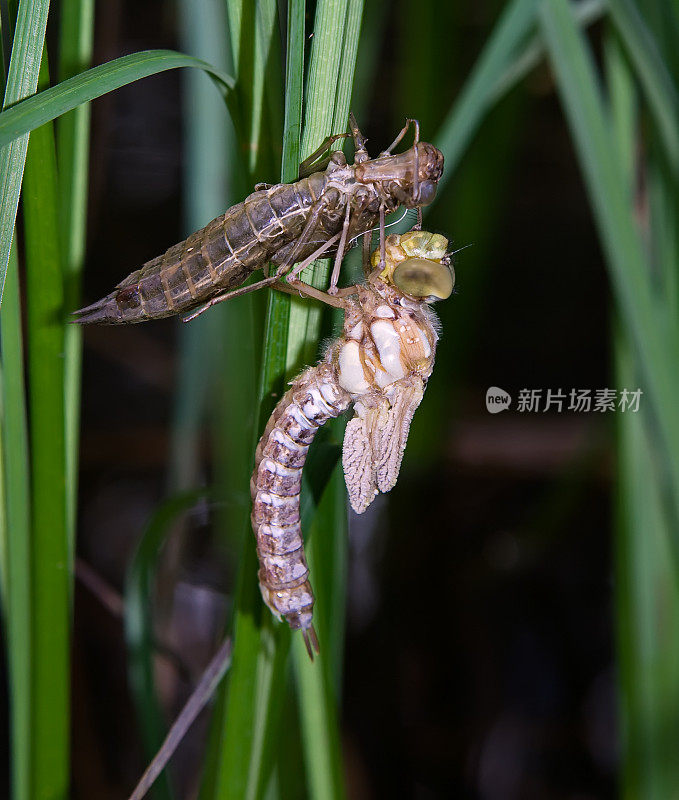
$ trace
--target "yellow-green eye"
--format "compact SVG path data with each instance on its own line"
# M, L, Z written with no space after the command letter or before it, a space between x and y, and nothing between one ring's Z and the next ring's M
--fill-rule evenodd
M421 258L409 258L398 265L393 273L393 283L403 292L414 297L423 298L431 296L441 299L449 298L454 286L454 273L452 267L435 261Z

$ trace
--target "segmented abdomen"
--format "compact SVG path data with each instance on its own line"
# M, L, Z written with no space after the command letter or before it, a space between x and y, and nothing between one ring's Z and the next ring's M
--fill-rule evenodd
M325 185L325 173L316 173L293 184L279 184L268 189L255 192L182 242L178 243L131 274L109 295L76 313L78 323L130 323L165 317L192 309L217 294L239 286L254 271L273 259L279 250L300 235L306 221L309 209L322 193Z
M301 530L299 501L302 471L309 447L319 427L348 408L351 396L337 384L332 365L324 362L316 367L308 369L297 378L277 406L260 440L255 457L255 469L251 482L251 493L253 502L252 523L257 540L257 551L260 564L259 579L264 601L273 613L284 618L292 628L310 632L313 641L312 615L314 596L309 583Z

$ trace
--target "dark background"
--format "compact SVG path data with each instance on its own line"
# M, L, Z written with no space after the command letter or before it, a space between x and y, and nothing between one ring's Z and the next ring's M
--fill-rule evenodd
M546 68L541 67L493 111L426 222L464 248L456 257L458 293L439 307L444 333L433 378L415 421L399 484L362 519L351 514L349 599L342 719L349 797L579 798L612 798L617 768L609 528L613 464L611 438L614 414L518 413L515 402L520 388L603 388L609 385L608 302L602 262L568 135ZM126 798L145 762L126 680L120 597L126 565L147 519L166 496L169 431L177 362L177 320L123 328L90 328L85 333L78 587L75 600L74 717L74 787L77 798ZM174 70L129 86L94 103L86 303L95 300L136 267L186 235L182 222L182 100L180 75ZM405 114L419 118L425 140L436 131L493 26L499 3L469 3L418 22L436 56L425 75L413 68L411 4L399 2L382 18L383 41L360 121L374 151L391 141ZM169 719L174 716L212 653L233 590L234 554L213 542L214 509L206 508L191 516L189 543L181 552L158 660L158 681ZM178 47L174 10L167 3L110 0L98 8L94 64L144 48ZM195 785L207 725L202 719L175 758L175 776L188 794ZM484 408L487 387L500 386L513 396L512 410L492 417ZM201 455L204 475L212 474L209 431Z

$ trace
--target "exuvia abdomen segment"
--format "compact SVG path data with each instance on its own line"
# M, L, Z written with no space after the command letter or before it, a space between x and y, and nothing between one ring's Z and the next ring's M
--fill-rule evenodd
M140 322L153 318L162 318L187 311L214 295L241 285L251 273L269 261L278 262L278 253L287 254L288 246L298 238L304 226L310 208L322 193L326 182L324 173L316 173L293 184L281 184L255 192L182 242L171 247L163 254L147 262L118 285L114 291L91 306L81 310L77 321L82 323L99 322L118 324Z

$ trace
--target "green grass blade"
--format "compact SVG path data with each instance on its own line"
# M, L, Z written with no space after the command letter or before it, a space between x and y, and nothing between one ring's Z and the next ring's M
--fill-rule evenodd
M78 106L135 81L172 69L181 68L194 68L201 69L212 78L224 96L230 98L234 83L232 77L202 60L170 50L150 50L124 56L92 68L22 101L0 113L0 146L4 146L16 138L74 109Z
M542 37L538 31L524 48L519 48L520 52L506 67L500 74L493 90L488 98L488 104L492 105L503 97L521 81L545 56L545 45ZM574 18L580 27L587 27L600 20L608 12L608 0L580 0L573 7Z
M621 414L617 420L618 472L615 512L615 583L619 726L621 746L621 797L646 796L641 790L641 776L643 769L642 729L640 725L641 694L639 680L644 640L639 642L636 617L641 608L639 601L646 593L642 591L645 560L639 561L636 552L641 543L637 534L646 507L657 518L650 469L644 470L645 479L642 484L631 470L649 456L644 447L643 420ZM634 83L617 41L609 34L605 39L604 58L608 89L611 100L611 116L627 184L629 202L633 201L634 185L637 113ZM635 380L628 338L619 324L614 327L614 340L618 385L624 386Z
M49 5L48 0L37 0L30 2L23 0L18 9L11 56L4 95L3 109L34 93L37 87ZM24 131L25 135L14 141L0 142L0 301L1 303L15 223L28 142L28 134Z
M672 323L679 332L679 271L676 267L679 263L679 228L676 223L679 213L679 181L667 166L667 157L663 142L651 126L649 133L646 150L649 220L649 255L660 291L665 299L664 306Z
M259 797L269 784L270 770L277 760L271 756L278 744L277 725L286 692L285 667L290 639L288 627L273 622L268 611L263 609L256 582L256 557L250 531L241 561L234 624L234 653L227 696L219 711L222 722L215 728L201 797ZM347 29L351 37L356 37L360 26L360 4L351 3L351 15L347 17L347 3L339 11L322 2L317 8L308 92L314 96L314 81L320 76L331 91L318 91L317 103L323 102L324 107L314 108L307 102L305 124L318 127L309 136L308 154L331 130L335 118L342 119L342 130L346 127L349 99L356 45L345 38ZM306 345L315 356L317 328L310 336L306 308L303 313L303 321L296 331L288 322L289 297L270 294L262 369L260 430L271 409L271 397L281 393L283 376L297 371L299 362L290 363L290 340L297 337L298 355ZM288 5L288 30L286 114L282 178L287 181L296 177L299 160L299 126L303 64L303 4L298 0ZM232 2L232 42L241 62L248 54L249 46L237 29L243 25L248 9ZM334 700L328 700L326 672L319 668L315 676L324 696L322 714L326 721L333 718ZM346 108L338 111L335 100L340 74ZM325 763L340 763L338 747L332 752L322 747ZM256 99L238 98L242 108L256 109ZM324 115L326 130L319 127L313 116L320 109ZM339 738L336 730L327 735L336 743ZM342 61L342 50L349 54L351 63ZM242 115L244 119L257 119L252 111ZM333 786L341 785L341 778L332 775ZM241 63L236 70L240 80L244 67ZM342 493L340 509L344 513L344 497ZM318 64L313 66L314 50ZM328 65L329 47L333 52ZM245 65L252 73L254 65Z
M343 649L344 603L344 582L346 578L346 550L347 534L346 511L346 492L342 467L337 466L325 488L308 534L310 542L307 548L310 568L318 600L315 611L317 629L322 648L321 655L311 664L301 637L295 637L293 642L305 762L308 776L309 796L316 798L340 798L345 796L338 717L339 692L338 687ZM339 575L340 586L335 575Z
M200 454L202 426L219 382L221 370L214 367L223 360L223 315L233 313L233 308L226 305L202 316L188 325L179 325L178 338L179 362L173 412L171 454L168 485L171 492L189 489L200 479ZM228 155L231 137L223 105L215 102L214 90L209 79L200 71L188 70L183 73L182 91L184 146L183 169L184 201L184 230L187 235L205 225L228 207L231 172ZM220 5L206 0L182 0L178 7L180 14L180 42L183 50L213 63L220 69L225 68L227 60L224 50L224 13Z
M27 318L27 344L30 408L32 524L32 745L31 768L32 795L36 797L67 798L69 786L70 620L70 575L68 569L70 550L66 516L65 444L64 434L63 285L60 257L56 157L52 124L37 129L31 136L26 162L23 196L25 231ZM49 80L45 53L40 80L46 84Z
M264 324L266 293L255 293L225 305L221 312L218 340L223 345L218 358L223 368L217 384L212 412L218 443L217 479L228 499L220 519L220 529L226 533L230 554L234 555L250 540L248 484L252 465L253 444L257 419L261 339ZM282 80L275 3L236 2L225 2L233 50L234 71L238 76L234 95L242 123L236 132L237 138L230 136L222 158L229 162L230 182L230 204L240 200L251 192L256 181L277 182L280 171L279 151L282 132L282 118L276 119L270 96L282 97ZM237 385L232 381L235 375L240 376Z
M364 0L348 0L344 30L342 56L340 64L340 70L337 80L337 86L332 128L335 132L340 132L346 129L348 115L344 114L345 109L351 108L351 102L353 93L354 77L362 23Z
M276 4L268 0L261 2L250 0L226 0L231 38L231 47L237 80L235 95L241 122L239 132L240 144L250 187L254 181L265 179L273 180L278 175L278 157L280 139L276 140L277 132L273 119L268 120L271 130L265 123L266 94L278 94L281 76L275 41L278 34L276 23Z
M262 797L269 783L280 736L280 721L288 686L286 678L290 636L287 626L275 623L259 597L256 575L257 566L251 529L248 522L246 533L246 548L249 552L241 569L242 590L244 594L255 598L259 628L253 628L238 614L235 622L253 641L244 643L254 658L250 666L243 658L240 674L233 673L229 689L227 709L226 745L237 742L243 735L250 737L249 766L245 785L247 797ZM287 28L285 113L281 181L296 180L299 160L304 64L304 3L300 0L294 0L288 4ZM269 292L258 398L259 411L254 444L272 408L272 399L282 395L291 297L277 292ZM225 777L238 775L239 765L227 757ZM251 703L241 703L244 686L252 691ZM248 686L247 670L252 670L255 680Z
M305 7L303 0L290 0L288 4L285 91L285 110L281 178L283 182L296 180L301 160L300 156L304 84Z
M205 492L191 491L174 496L161 505L155 512L145 528L126 574L124 595L125 603L125 635L128 652L128 676L138 718L142 740L148 757L152 758L165 738L166 726L155 689L154 672L153 593L156 567L160 553L173 522L200 500ZM164 772L161 780L155 784L154 790L158 798L169 798L173 797L168 774Z
M301 149L302 158L306 158L321 142L324 138L332 133L341 132L347 129L347 119L343 121L341 131L333 131L333 124L336 116L335 109L335 100L338 89L338 78L342 69L342 55L345 44L344 37L348 0L333 2L323 0L317 4L307 80L304 127Z
M215 394L215 413L218 417L219 440L218 454L224 452L221 471L227 473L220 483L235 487L242 492L248 481L252 455L253 411L255 390L253 349L252 298L243 298L206 316L201 332L193 322L182 336L186 344L201 348L201 339L210 338L203 343L201 359L217 345L227 351L217 353L217 361L225 365L224 374L209 391ZM213 732L205 765L202 796L215 797L255 790L260 761L261 740L256 740L255 726L259 722L262 734L267 726L261 724L261 705L257 697L267 695L260 688L269 681L265 670L257 672L260 641L259 629L249 640L248 621L244 619L235 640L239 643L236 666L240 671L235 680L239 688L234 694L243 702L225 717L225 691L221 689L214 717ZM196 122L189 127L191 174L186 175L190 209L203 209L211 196L217 202L216 192L224 189L215 185L214 159L220 163L230 161L228 178L234 201L240 191L234 188L237 176L232 171L240 156L240 151L227 136L205 140L205 126L214 112L214 104L208 109L209 97L204 91L202 107L197 106L199 97L194 95L191 102ZM194 52L207 55L207 47L213 60L225 60L223 43L218 36L223 27L215 25L217 9L201 3L196 14L195 4L187 3L184 24L186 46ZM251 545L251 531L244 528L248 519L247 504L236 507L230 494L224 521L229 529L245 533L247 545ZM229 763L225 757L230 745L224 746L227 724L235 726L236 760ZM208 171L212 194L205 197L201 175ZM236 384L229 377L234 375L242 376ZM212 34L206 34L205 25L211 25ZM243 107L248 107L242 98L237 98ZM204 222L196 219L193 227ZM222 197L221 206L228 205Z
M273 622L268 611L263 609L256 584L256 559L250 531L242 561L234 627L235 645L227 699L221 711L226 723L223 731L221 763L215 761L214 742L203 792L203 797L260 797L269 782L269 771L276 760L270 756L278 745L278 721L286 692L285 667L290 638L287 627ZM287 181L295 177L299 160L299 127L303 57L303 3L289 3L286 116L282 178ZM289 297L270 294L260 396L263 403L259 430L270 411L272 393L280 396L287 355ZM334 94L337 78L335 74L328 118L332 123ZM341 18L340 35L346 21ZM340 763L335 752L334 761Z
M242 550L233 622L234 652L226 695L220 704L213 733L213 745L207 761L201 798L262 797L270 778L279 721L286 690L286 668L290 637L287 627L274 622L267 609L263 609L257 582L257 563L252 533L248 520ZM286 58L287 86L285 115L284 159L280 176L286 181L296 177L298 166L304 47L304 23L303 2L296 0L288 6L288 48ZM282 394L290 298L279 293L269 293L255 432L257 437L271 409L272 399ZM265 55L269 45L260 31L252 42L237 34L251 8L243 10L238 3L229 3L232 39L238 58L238 76L263 74ZM254 93L246 98L238 98L244 107L251 110L243 118L250 119L250 136L257 135L264 87L260 82L253 82ZM256 438L249 443L248 464L250 469ZM264 19L271 19L273 7L259 10ZM247 63L252 49L262 64ZM218 750L214 745L216 741L222 742Z
M307 82L304 127L300 151L301 159L305 158L318 147L326 136L340 131L333 130L334 119L341 114L335 112L335 101L338 79L342 66L343 34L348 0L338 2L321 2L317 3ZM321 308L293 297L291 304L286 373L293 376L303 365L313 359L320 330ZM323 260L315 263L301 273L302 280L322 289L327 284L329 273L328 260ZM341 129L346 130L349 109L347 104L346 114ZM342 147L341 143L336 143L334 147Z
M679 764L676 758L676 744L679 734L679 639L677 624L679 613L679 590L670 545L672 534L657 476L656 445L649 433L648 420L642 413L619 415L619 484L616 520L616 590L620 701L620 721L623 763L622 782L620 796L626 799L663 800L674 795L679 778ZM618 342L618 372L621 385L634 383L636 373L634 360L623 336Z
M322 653L312 666L298 641L294 647L300 714L310 794L315 797L343 797L344 792L339 735L337 726L335 681L340 672L343 636L344 574L341 558L332 570L332 555L344 551L346 540L346 496L333 479L314 520L309 548L309 563L317 599L316 607L319 618L319 631ZM329 134L346 129L364 3L351 1L346 3L319 2L317 6L308 82L304 133L301 153L303 159ZM315 360L320 328L320 309L292 300L287 366L289 372L296 371L301 364ZM322 287L327 285L329 265L326 261L314 268L309 282Z
M314 725L303 725L307 766L311 786L318 785L319 766L326 760L333 768L328 775L336 797L344 793L339 727L336 710L339 704L344 648L348 542L347 502L342 468L337 465L340 457L345 421L340 419L330 425L331 436L335 436L336 444L325 445L334 468L325 473L312 466L312 473L322 480L320 486L327 489L327 498L323 506L318 490L318 510L313 518L319 533L310 537L309 560L318 588L319 608L318 613L319 629L325 648L321 665L323 670L322 679L326 705L324 711L329 726L324 732L328 739L325 747L316 754L312 748L320 742L315 738ZM363 0L348 0L344 32L343 51L338 78L333 126L339 132L346 123L347 109L351 109L357 60L363 23L364 5ZM304 661L304 666L297 674L299 690L303 693L306 682L304 671L308 663ZM307 325L307 335L315 335L314 350L318 350L318 334L314 327ZM332 317L338 327L343 322L342 313L332 310ZM313 675L306 675L311 682L321 679L320 670ZM306 346L305 351L311 354L311 346ZM302 696L299 702L308 704ZM304 714L308 724L310 716Z
M352 110L360 125L365 116L368 105L372 100L375 83L381 70L380 58L387 15L390 9L388 4L376 3L368 3L364 8L358 52L356 58L360 68L355 80L351 103Z
M661 495L657 464L657 445L644 414L624 414L617 418L619 447L616 519L616 609L622 766L620 795L625 798L645 797L654 800L671 796L679 778L674 748L679 732L678 696L679 678L679 587L675 575L675 563L669 550L671 519ZM613 125L624 167L630 203L634 202L634 189L638 179L636 85L617 38L609 37L604 50L607 82L610 94ZM623 326L618 325L615 332L616 362L619 386L633 385L637 379L629 339ZM675 271L673 228L652 223L649 249L659 254L666 273ZM670 174L666 171L650 177L649 182L671 183ZM653 149L649 148L645 166L653 168ZM664 293L665 302L672 307L675 299L672 293ZM650 214L664 213L665 209L652 204Z
M657 43L635 4L632 0L609 0L610 16L623 42L645 94L667 154L668 160L675 175L679 175L679 94L660 52Z
M8 660L11 734L12 796L14 800L26 800L30 797L31 663L31 586L29 453L24 384L24 359L16 245L11 250L5 301L0 318L0 332L2 356L2 450L4 480L6 539L3 549L6 557L3 573L5 577L3 602Z
M526 42L535 25L537 5L537 0L514 0L505 8L460 95L432 141L443 151L446 161L445 170L439 185L439 192L453 173L483 117L497 97L497 86L510 66L519 55L519 50Z
M4 616L8 608L9 577L10 573L8 561L8 529L6 507L4 462L5 458L2 431L4 427L2 408L3 403L0 401L0 608ZM0 350L0 397L2 397L2 384L3 378L1 354ZM1 349L1 335L0 337L0 347Z
M3 617L8 609L9 585L9 574L8 553L9 549L8 542L8 527L6 509L5 484L4 461L5 461L4 450L4 444L1 432L3 426L2 419L2 412L0 409L0 609L2 609ZM2 367L0 358L0 394L2 391Z
M43 41L47 4L40 2L23 2L20 9L34 9L33 13L20 14L17 23L17 60L26 67L21 71L11 63L5 98L5 109L0 116L0 301L4 283L19 195L29 131L87 102L133 81L170 69L181 67L200 68L210 75L226 97L235 119L234 106L231 102L231 93L234 83L230 76L202 61L173 51L147 51L126 56L99 66L71 78L32 97L26 96L34 93L37 83L38 63L32 68L37 56L28 49ZM44 19L38 12L44 6Z
M592 59L575 25L571 10L565 0L554 0L540 6L540 18L566 115L572 133L606 259L614 294L621 316L621 320L631 339L639 377L652 418L659 431L671 493L671 501L679 518L679 420L672 409L679 389L676 370L679 354L675 338L667 335L669 320L651 291L650 274L630 204L619 153L597 84ZM673 550L679 557L679 527L673 533Z
M61 257L64 279L64 309L74 309L80 307L81 277L84 264L86 236L90 112L89 105L82 105L59 118L57 126L57 158L59 177L59 213L61 240ZM75 325L65 325L64 334L66 477L68 489L67 510L71 556L69 569L72 573L76 523L80 405L80 389L82 342L82 327ZM93 0L65 0L61 3L58 80L66 80L90 65L92 55L94 4Z
M257 126L251 129L259 132L258 139L260 143L261 156L254 164L258 175L270 175L272 180L277 179L280 174L284 105L283 95L279 88L282 84L283 55L281 51L281 42L277 6L276 2L257 2L256 7L256 29L260 42L258 49L265 57L261 67L262 75L255 74L255 89L257 90L259 81L263 82L261 94L263 100L258 119L253 119Z
M536 24L537 0L514 0L504 10L461 92L432 141L441 149L445 157L445 171L439 183L439 192L445 186L457 169L459 162L469 146L484 117L493 106L522 80L544 57L545 47L540 31L531 36ZM607 0L584 0L573 6L573 13L578 25L585 27L597 21L607 11Z
M230 141L223 105L215 103L214 90L206 76L193 70L183 72L183 101L186 110L184 124L186 157L183 179L186 194L185 209L185 229L192 232L208 223L219 211L224 209L232 180L232 168L225 157ZM228 59L224 44L225 14L220 6L207 0L183 0L179 5L180 15L181 45L186 52L214 64L220 70L226 70Z

